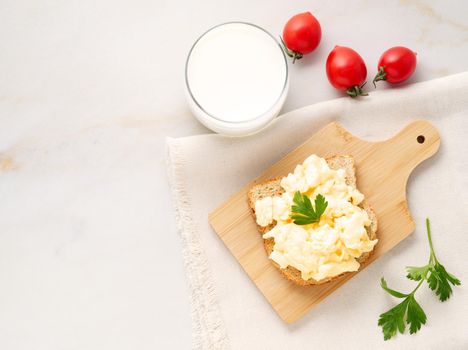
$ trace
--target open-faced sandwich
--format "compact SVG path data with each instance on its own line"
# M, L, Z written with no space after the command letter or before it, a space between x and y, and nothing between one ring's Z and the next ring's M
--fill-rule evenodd
M265 248L273 264L290 280L300 285L308 285L321 284L335 279L345 274L359 270L362 263L369 257L378 241L376 236L377 220L374 212L356 187L354 160L351 156L337 156L326 159L311 154L303 163L296 166L295 171L282 178L255 185L249 191L248 200L259 230L263 236Z

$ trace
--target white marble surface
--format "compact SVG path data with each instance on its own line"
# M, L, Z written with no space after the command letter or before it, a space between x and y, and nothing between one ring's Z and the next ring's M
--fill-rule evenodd
M322 2L291 1L274 4L270 1L214 1L192 2L155 0L119 1L48 1L2 0L0 7L0 349L140 349L191 348L190 317L180 251L165 173L164 140L166 136L182 136L208 132L191 117L184 100L182 85L185 54L198 34L214 24L231 20L251 21L279 34L289 15L309 9L317 15L323 27L323 40L319 50L291 67L291 89L284 111L339 96L326 82L324 64L328 51L336 44L351 46L361 53L372 71L381 52L392 45L403 44L418 52L418 69L411 81L420 81L468 70L468 3L461 1L346 1Z

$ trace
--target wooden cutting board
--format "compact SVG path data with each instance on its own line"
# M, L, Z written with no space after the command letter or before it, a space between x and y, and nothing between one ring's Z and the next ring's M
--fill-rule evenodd
M348 274L336 281L316 286L298 286L284 278L270 262L264 249L262 240L250 211L247 201L247 192L253 184L277 177L282 177L293 171L296 165L303 162L308 156L314 153L322 157L338 155L351 155L355 158L358 188L364 194L375 211L378 219L378 235L379 241L371 258L364 264L363 268L388 251L414 231L415 226L408 208L406 198L406 185L409 175L417 165L437 152L440 144L439 132L429 123L421 120L413 122L392 138L381 142L369 142L356 138L337 123L331 123L315 134L303 144L268 169L258 178L235 194L208 216L210 224L281 318L288 323L295 322L327 296L356 274Z

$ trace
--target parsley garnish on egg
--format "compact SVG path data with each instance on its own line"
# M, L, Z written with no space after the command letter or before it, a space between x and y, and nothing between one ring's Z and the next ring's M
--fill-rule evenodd
M307 195L303 194L302 195L300 191L296 191L293 198L294 205L293 205L290 217L296 225L305 225L313 223L319 222L321 216L325 211L328 205L328 203L323 195L319 194L314 199L315 209L312 205L311 201Z

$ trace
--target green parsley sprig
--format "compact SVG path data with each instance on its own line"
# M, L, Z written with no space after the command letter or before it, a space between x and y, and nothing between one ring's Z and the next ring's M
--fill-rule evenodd
M407 325L409 324L410 334L413 334L420 330L421 326L425 324L427 319L425 312L415 299L414 295L423 282L427 281L429 288L434 291L440 301L444 302L451 296L452 292L451 283L453 286L461 284L460 280L453 275L447 272L444 266L439 262L434 251L431 234L430 223L429 219L426 219L426 226L430 249L430 256L428 264L420 267L410 266L406 268L408 273L406 277L411 280L420 281L413 291L408 294L402 293L389 288L384 278L381 279L381 287L388 293L394 297L404 299L401 303L379 316L378 325L381 326L384 336L385 341L396 335L398 331L403 334Z
M294 223L298 225L305 225L317 222L319 222L321 216L324 212L328 205L328 203L323 195L319 194L315 197L315 209L312 205L311 201L307 195L303 194L302 195L300 191L296 191L293 198L294 206L293 204L291 214L290 216Z

